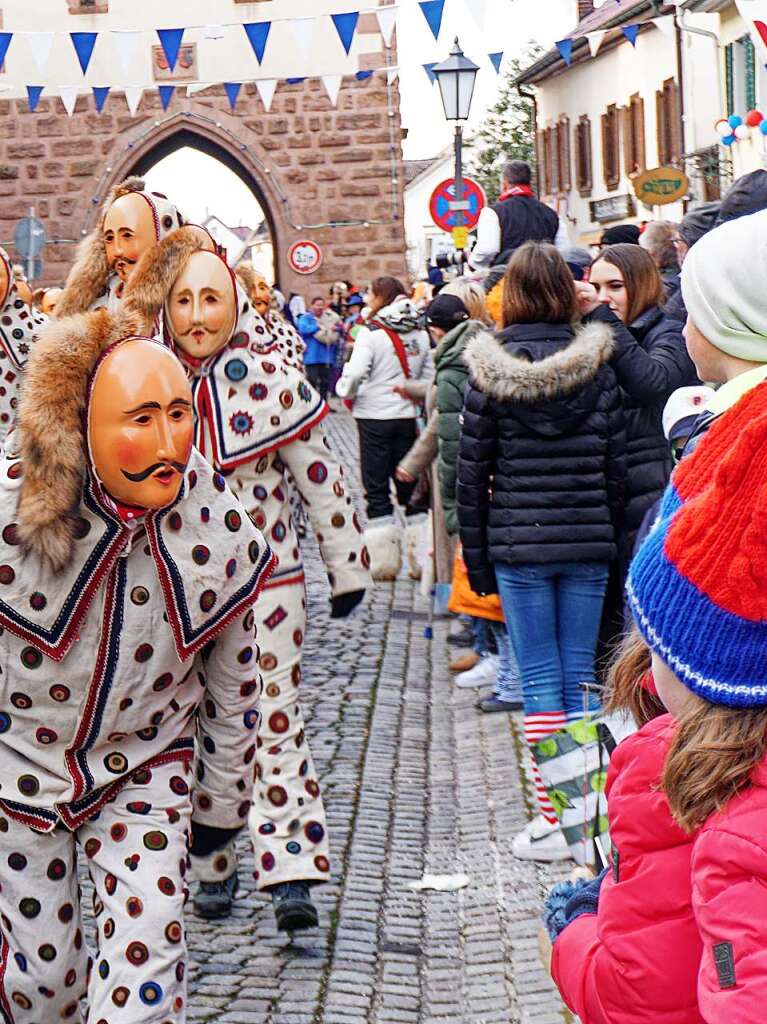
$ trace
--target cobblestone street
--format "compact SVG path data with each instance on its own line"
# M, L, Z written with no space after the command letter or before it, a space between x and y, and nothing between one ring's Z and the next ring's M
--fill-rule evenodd
M433 642L424 638L428 604L409 579L379 585L352 621L329 622L328 594L311 538L306 544L310 605L303 700L314 755L323 781L333 848L333 884L314 891L321 910L322 930L290 940L277 933L269 902L252 887L252 856L242 843L243 881L233 918L221 924L203 923L188 914L191 966L190 1019L230 1024L508 1024L515 1022L550 1024L564 1020L561 1006L541 966L536 945L540 896L553 874L511 858L511 838L529 817L520 782L520 733L506 715L484 716L473 708L475 693L450 686L445 622L435 622ZM351 417L332 416L330 429L356 493L356 438ZM415 893L407 885L425 874L467 873L472 883L463 891Z

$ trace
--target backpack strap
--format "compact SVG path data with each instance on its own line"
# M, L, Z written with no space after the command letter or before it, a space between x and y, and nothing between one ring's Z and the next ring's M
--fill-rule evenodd
M405 378L409 380L411 376L410 370L405 349L399 334L379 321L374 320L369 322L368 327L384 331L391 341L400 364Z

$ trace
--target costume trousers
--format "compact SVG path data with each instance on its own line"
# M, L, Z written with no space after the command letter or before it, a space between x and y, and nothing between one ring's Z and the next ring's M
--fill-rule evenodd
M83 1024L79 999L87 993L89 1022L93 1024L181 1024L186 1020L185 941L183 909L187 891L184 880L190 817L189 770L185 763L176 762L135 772L134 777L101 811L74 834L60 827L45 835L0 815L3 851L0 861L0 972L0 1019L5 1024ZM77 871L77 857L84 857L93 883L98 949L92 966L83 938Z
M265 588L254 608L257 619L257 635L261 651L260 666L264 684L257 749L257 769L249 825L254 847L258 889L289 881L324 882L329 878L329 847L324 809L319 784L306 737L298 693L301 676L301 655L306 623L305 594L303 581Z

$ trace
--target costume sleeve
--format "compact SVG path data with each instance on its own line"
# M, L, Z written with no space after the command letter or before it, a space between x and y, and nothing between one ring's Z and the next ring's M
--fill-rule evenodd
M491 266L493 259L500 253L501 239L501 232L499 219L495 211L489 207L485 207L480 214L477 226L477 240L471 255L471 262L473 266L478 267Z
M248 611L234 620L204 653L201 659L201 673L206 683L197 718L197 783L195 787L193 817L195 822L219 828L237 828L245 823L249 809L255 769L255 749L262 684L258 666L259 651L256 642L253 610Z
M751 1024L764 1019L767 1000L767 852L760 818L753 813L748 819L755 838L723 828L706 828L695 841L691 863L693 910L703 946L698 981L698 1005L703 1019L710 1024Z
M347 490L341 466L331 447L324 429L321 423L281 449L279 455L292 476L319 544L333 596L364 589L370 586L367 554L364 550L362 533Z
M421 431L416 441L400 463L401 467L413 477L417 477L430 466L437 455L438 440L437 433L437 414L434 410L427 423L425 429Z
M356 337L349 361L345 365L342 375L336 386L336 392L341 398L353 397L362 383L366 380L372 369L374 354L373 332L368 328L362 327Z

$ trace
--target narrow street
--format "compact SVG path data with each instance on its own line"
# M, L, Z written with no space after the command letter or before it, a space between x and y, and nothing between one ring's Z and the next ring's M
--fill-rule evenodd
M395 585L379 584L352 621L330 622L327 611L328 595L310 535L304 548L309 578L309 626L304 665L303 700L313 752L323 782L333 849L333 884L316 891L323 925L319 932L290 941L277 933L269 902L255 893L250 852L242 841L243 881L233 918L221 924L203 923L188 913L190 955L190 1020L234 1024L555 1024L565 1019L559 1000L539 961L537 939L542 892L559 874L511 858L511 839L529 818L520 772L521 731L506 715L483 715L474 708L475 693L453 688L447 668L446 622L435 622L433 641L426 640L427 602L404 575ZM329 429L358 496L356 440L352 418L334 414ZM412 892L407 885L425 874L459 874L468 874L471 885L459 892Z

